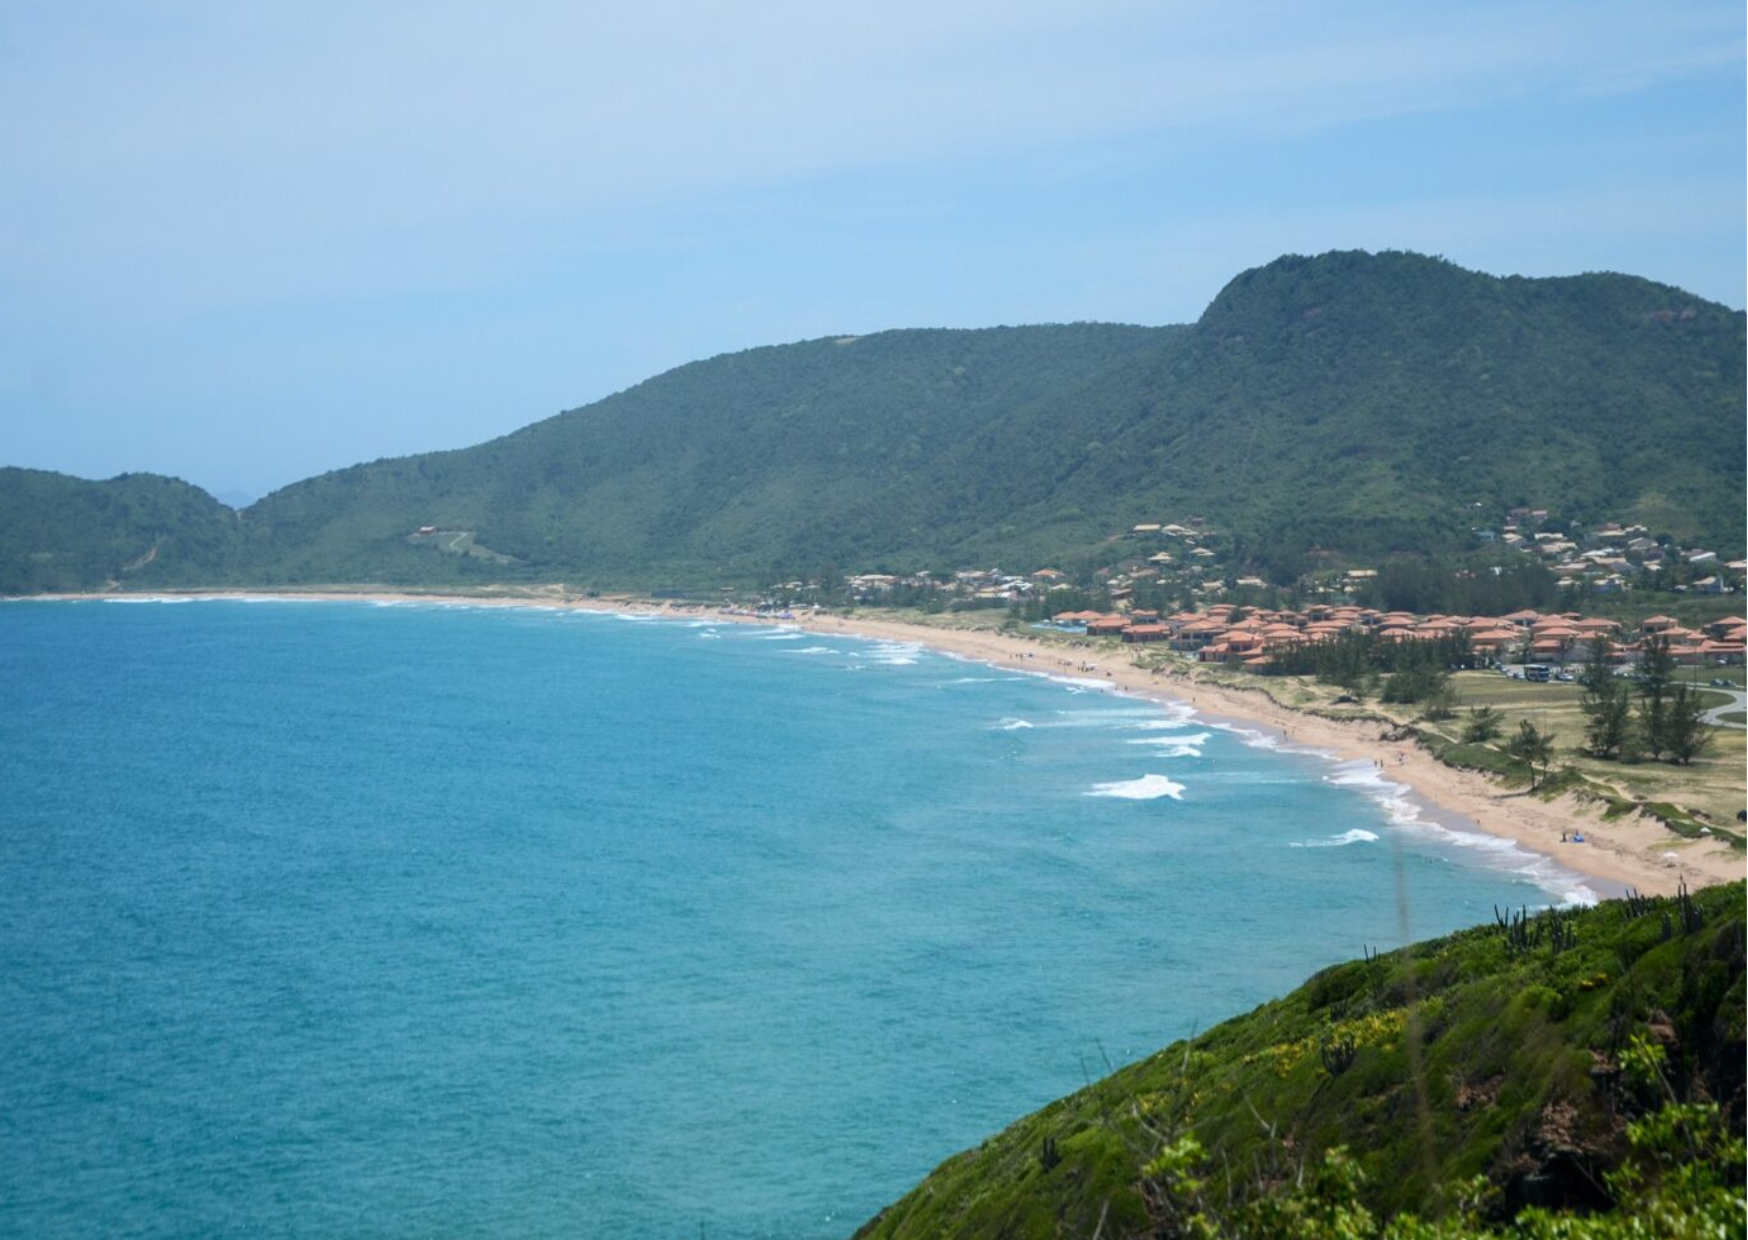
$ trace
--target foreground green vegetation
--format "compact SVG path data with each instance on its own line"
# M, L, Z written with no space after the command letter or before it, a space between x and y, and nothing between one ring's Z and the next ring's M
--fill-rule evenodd
M562 580L577 589L695 587L821 578L852 570L949 570L974 565L1075 568L1110 561L1112 537L1139 523L1207 518L1223 563L1286 584L1319 564L1472 553L1475 513L1541 505L1568 521L1634 520L1735 553L1741 549L1744 316L1669 287L1615 274L1544 280L1488 277L1410 253L1284 258L1235 278L1192 327L1152 328L1084 324L963 331L898 331L751 350L681 367L609 398L476 447L358 465L301 482L267 497L224 526L216 502L186 513L110 512L116 484L0 472L0 590L200 584L276 585L359 582L425 586Z
M1744 891L1741 883L1676 898L1619 900L1585 912L1497 912L1494 924L1326 969L1294 993L1119 1071L953 1158L859 1232L858 1237L1173 1237L1341 1240L1505 1237L1667 1237L1740 1235L1743 1226L1744 1008Z

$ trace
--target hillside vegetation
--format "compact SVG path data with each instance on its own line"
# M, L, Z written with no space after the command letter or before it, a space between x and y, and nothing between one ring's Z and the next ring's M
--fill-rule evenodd
M1495 278L1414 254L1337 253L1280 260L1236 277L1191 327L1150 328L1089 324L971 330L905 330L756 349L683 366L626 391L476 447L374 462L314 477L274 493L243 512L235 547L195 511L188 526L116 519L89 493L22 485L16 470L0 477L8 512L38 506L21 524L0 527L0 590L101 583L119 545L136 559L158 538L159 556L129 581L264 584L363 581L409 584L563 580L581 587L752 584L828 571L1002 566L1022 570L1091 555L1129 524L1202 516L1230 533L1237 560L1287 580L1314 546L1354 557L1460 549L1468 540L1469 504L1546 506L1564 520L1618 518L1740 550L1744 471L1744 316L1672 288L1616 274L1552 279Z
M16 593L83 590L113 582L164 585L212 584L232 579L242 570L237 560L242 537L235 513L200 489L178 480L150 474L126 474L104 482L91 482L45 471L0 467L0 590Z
M1741 1234L1744 1100L1744 891L1741 883L1675 899L1618 901L1579 913L1503 914L1495 924L1327 969L1292 994L1133 1065L1018 1122L976 1149L955 1156L856 1234L864 1240L1055 1237L1267 1237L1672 1236Z

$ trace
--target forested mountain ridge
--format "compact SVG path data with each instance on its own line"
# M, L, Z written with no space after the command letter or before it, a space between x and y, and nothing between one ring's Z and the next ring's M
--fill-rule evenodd
M111 581L174 585L197 585L232 579L239 570L237 559L242 540L235 513L198 488L179 480L150 474L124 474L101 483L47 471L0 467L0 590L21 593L91 589Z
M1458 548L1468 540L1469 505L1547 507L1561 520L1620 519L1740 551L1744 486L1744 314L1628 275L1496 278L1415 254L1350 252L1280 259L1234 278L1193 326L1156 328L1087 324L971 330L901 330L749 350L683 366L615 395L472 448L371 462L296 483L245 509L234 543L168 530L156 561L129 573L132 581L280 584L345 581L428 584L491 580L563 580L583 587L748 584L825 569L1032 568L1087 555L1129 524L1202 515L1231 533L1239 559L1285 580L1314 545L1354 558ZM0 589L45 589L43 563L62 554L29 539L55 521L0 527ZM15 507L69 501L36 487L0 500ZM84 503L104 546L128 540ZM89 566L105 557L67 554L65 562Z
M610 582L756 580L786 569L805 573L834 558L845 566L872 557L937 555L943 540L938 526L966 503L968 480L942 465L978 432L1032 403L1060 403L1071 391L1170 337L1175 329L1074 325L958 331L905 330L749 350L683 366L584 409L571 411L473 449L385 461L311 479L267 497L246 513L256 544L287 579L325 578L337 562L366 578L431 571L433 555L400 542L410 523L474 529L481 543L518 561L536 576L579 574ZM982 512L956 524L980 525Z

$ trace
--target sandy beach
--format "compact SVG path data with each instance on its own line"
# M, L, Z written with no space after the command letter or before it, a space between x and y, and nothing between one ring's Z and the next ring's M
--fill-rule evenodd
M1694 888L1743 879L1748 864L1721 841L1683 839L1655 820L1636 815L1604 821L1600 806L1568 795L1551 800L1502 787L1484 775L1446 766L1415 744L1388 740L1386 727L1375 721L1337 721L1282 707L1263 692L1228 688L1137 667L1132 648L1067 647L1035 636L907 623L873 616L798 613L787 623L822 633L899 641L1018 672L1101 678L1118 691L1161 702L1186 702L1213 721L1257 727L1300 747L1321 751L1338 760L1364 760L1378 764L1385 777L1406 786L1438 821L1503 837L1593 881L1591 887L1606 896L1630 887L1649 894L1673 894L1682 882ZM579 599L555 589L498 596L468 596L376 591L196 591L159 593L213 597L243 595L348 601L450 603L477 606L541 607L703 616L727 622L771 624L771 619L622 598ZM78 595L64 598L99 598L116 596Z
M1745 861L1722 842L1686 840L1652 819L1636 815L1604 822L1600 806L1568 796L1546 801L1518 790L1505 790L1483 774L1450 768L1416 745L1386 740L1380 723L1331 720L1282 707L1262 692L1230 689L1147 671L1133 664L1133 650L1064 649L1034 638L991 632L947 629L867 618L820 615L795 620L804 628L917 643L940 651L1019 671L1104 678L1121 691L1157 701L1187 701L1205 716L1258 726L1298 746L1321 750L1340 760L1368 760L1380 764L1385 777L1409 787L1427 807L1552 859L1568 869L1600 881L1595 888L1607 895L1629 886L1650 894L1673 894L1684 880L1690 889L1744 878ZM1585 843L1570 842L1579 833Z

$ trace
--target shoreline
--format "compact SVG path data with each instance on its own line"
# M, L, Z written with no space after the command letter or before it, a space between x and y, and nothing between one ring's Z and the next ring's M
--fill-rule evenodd
M1547 802L1522 791L1503 791L1485 776L1445 765L1419 746L1386 741L1376 721L1334 721L1278 705L1259 691L1230 689L1143 670L1130 662L1127 651L1076 650L1070 659L1035 638L984 631L940 629L897 621L821 615L796 619L801 627L848 636L864 635L906 641L1015 671L1100 677L1123 693L1161 703L1185 702L1211 723L1258 731L1299 751L1317 752L1336 762L1371 762L1382 779L1401 785L1435 825L1476 832L1508 841L1590 881L1586 885L1603 897L1623 894L1628 886L1647 894L1672 895L1684 880L1690 889L1742 879L1745 862L1721 842L1683 840L1656 821L1637 815L1604 822L1601 807L1566 795ZM1584 833L1584 844L1561 843L1561 833Z
M1604 822L1600 806L1568 795L1546 801L1522 791L1503 791L1484 775L1447 766L1418 746L1389 741L1376 721L1336 721L1281 706L1261 692L1212 685L1136 667L1126 650L1076 649L1070 654L1034 636L984 630L948 628L869 616L802 612L781 623L824 634L905 642L947 655L1023 673L1104 680L1115 691L1157 703L1185 703L1209 723L1338 763L1365 762L1376 767L1379 780L1402 786L1419 819L1449 831L1477 833L1504 840L1579 877L1593 894L1607 899L1633 887L1646 894L1672 895L1684 881L1690 889L1743 879L1745 862L1721 842L1685 840L1654 820L1635 814ZM558 591L483 596L380 590L213 590L157 591L147 594L69 594L29 596L44 601L263 599L519 607L713 618L723 623L774 623L770 618L727 614L705 607L679 606L625 596L584 600ZM1562 837L1583 832L1586 843L1562 842Z

